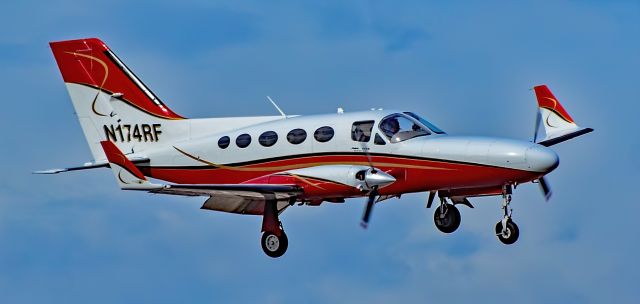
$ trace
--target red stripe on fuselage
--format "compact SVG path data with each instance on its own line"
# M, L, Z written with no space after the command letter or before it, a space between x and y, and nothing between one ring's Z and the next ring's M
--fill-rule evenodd
M540 177L541 173L478 164L451 162L440 160L417 159L394 156L372 156L372 161L374 166L396 177L397 181L379 190L382 195L398 194L412 192L419 192L438 189L450 189L498 186L511 182L524 183ZM221 167L206 166L190 167L139 167L144 174L156 178L176 183L193 184L227 184L242 183L258 179L261 183L276 184L296 184L305 189L305 197L309 195L321 197L329 197L336 196L336 191L342 195L349 186L322 181L318 185L324 189L319 189L291 176L287 178L275 177L273 174L288 170L324 165L368 165L367 157L362 155L323 155L321 156L292 156L291 158L268 161L241 166L235 166L225 165Z

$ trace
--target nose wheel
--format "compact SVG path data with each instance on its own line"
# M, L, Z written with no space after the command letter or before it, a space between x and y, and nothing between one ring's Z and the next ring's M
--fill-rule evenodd
M501 242L508 245L512 244L516 242L519 236L519 229L517 225L510 218L505 221L503 220L498 222L495 227L495 231L496 235Z
M452 204L447 204L443 197L440 205L436 209L434 213L434 222L438 230L444 233L451 233L455 231L460 226L461 220L461 216L459 210Z
M495 231L496 235L500 241L504 244L509 245L514 243L518 240L519 234L519 228L512 219L512 211L509 207L511 200L512 189L510 185L503 186L503 201L502 208L504 212L503 219L497 223L495 227Z

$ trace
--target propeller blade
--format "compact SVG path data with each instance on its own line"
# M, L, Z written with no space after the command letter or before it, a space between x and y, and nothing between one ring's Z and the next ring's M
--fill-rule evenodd
M361 226L365 229L367 229L371 214L373 207L375 203L376 197L378 194L377 187L375 187L369 194L369 195L366 207L364 211L362 220L361 222Z
M537 137L539 128L541 121L541 117L542 119L540 112L538 112L536 116L535 126L534 131L533 142L536 143L537 141Z
M550 201L549 200L552 194L552 192L545 178L543 177L542 177L538 180L540 187L540 188L544 195L546 201Z
M371 168L371 173L377 173L377 171L374 166L372 162L371 155L370 156L368 145L365 143L367 142L361 142L361 147L367 158L368 163Z

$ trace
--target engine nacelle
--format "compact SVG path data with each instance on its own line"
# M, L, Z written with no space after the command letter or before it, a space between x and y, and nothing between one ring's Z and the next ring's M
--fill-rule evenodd
M370 191L375 187L380 188L384 187L396 181L395 177L379 169L366 166L346 165L326 165L286 171L285 173L305 177L331 181L341 184L352 186L362 191Z

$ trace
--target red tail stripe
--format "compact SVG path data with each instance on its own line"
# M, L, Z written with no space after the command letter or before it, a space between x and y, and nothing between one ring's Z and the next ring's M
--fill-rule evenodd
M121 98L133 104L140 109L156 116L168 119L179 119L183 118L164 105L156 98L155 102L125 71L122 64L102 41L96 38L83 39L55 42L49 43L65 82L89 85L110 92L124 94Z
M127 159L125 155L110 141L101 141L101 144L109 162L113 163L126 169L130 173L137 177L137 178L142 180L146 180L145 176L142 173L131 161Z
M558 114L562 118L570 123L574 123L574 120L572 118L552 93L546 85L540 85L534 87L534 89L537 99L539 107L548 109Z

